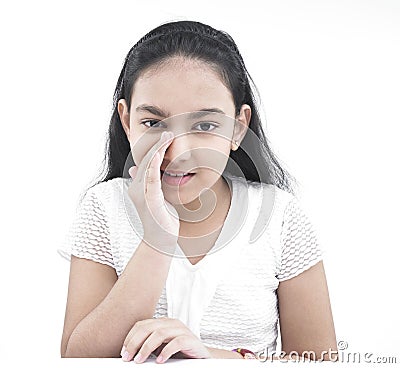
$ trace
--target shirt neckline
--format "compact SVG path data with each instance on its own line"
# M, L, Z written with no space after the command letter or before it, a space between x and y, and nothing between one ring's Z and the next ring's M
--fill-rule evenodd
M225 180L229 186L231 193L231 202L225 219L220 232L214 244L211 249L207 252L203 258L195 264L192 264L187 257L177 242L175 254L176 255L178 254L179 261L185 268L191 271L195 271L202 268L206 267L211 261L211 257L215 253L218 253L218 249L221 242L226 236L226 232L228 231L229 225L236 210L237 204L237 183L235 179L231 175L227 173L223 173L222 176Z

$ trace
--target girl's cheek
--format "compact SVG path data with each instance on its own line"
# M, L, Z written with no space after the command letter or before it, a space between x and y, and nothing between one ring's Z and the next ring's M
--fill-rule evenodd
M143 134L139 136L137 135L136 135L131 139L130 144L132 155L135 155L137 159L138 158L143 158L146 154L159 140L160 139L156 137L153 135L149 135Z
M136 166L139 166L141 161L142 161L143 155L139 152L138 151L136 147L131 145L131 150L132 158Z
M138 139L140 140L131 140L130 146L132 155L132 157L136 165L141 162L146 153L149 148L147 144L144 144L143 140Z

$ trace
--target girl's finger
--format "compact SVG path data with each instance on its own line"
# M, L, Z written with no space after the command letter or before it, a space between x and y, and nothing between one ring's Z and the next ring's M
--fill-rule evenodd
M129 338L125 339L121 352L121 356L124 361L129 361L136 355L143 343L152 332L151 330L135 328L135 326L128 334Z
M166 150L172 141L170 140L171 136L169 134L166 144L162 145L157 151L151 163L149 170L149 175L145 183L146 187L145 188L145 194L152 198L156 198L161 192L161 173L160 169Z
M134 357L135 362L142 362L146 360L150 355L154 351L158 348L164 343L167 343L178 336L182 335L187 333L187 329L165 327L163 328L159 328L150 334L141 336L135 336L128 345L126 349L130 352L137 351L135 358Z
M173 139L174 135L172 132L167 132L170 133L167 139L166 144L162 145L160 149L158 151L160 155L160 168L162 163L165 155L165 153L167 149L172 142L172 137Z
M144 177L145 171L149 169L148 168L150 164L152 158L154 158L154 154L159 150L159 148L163 146L169 138L172 133L170 132L163 132L160 138L156 143L145 155L140 163L137 175L139 179L139 183Z
M138 167L136 166L132 166L128 171L130 175L133 178L131 179L135 179L136 175L137 175Z
M158 193L161 191L160 170L160 156L159 151L155 152L154 156L150 162L149 168L146 172L145 183L145 195L149 194L148 193L148 192L153 193Z
M147 337L154 331L160 328L168 328L172 330L174 329L181 328L179 320L167 318L168 317L163 317L159 318L155 318L147 319L136 322L127 335L124 341L123 346L121 352L121 356L125 355L130 361L134 355L140 348Z
M168 318L160 317L162 318L154 318L137 321L133 326L127 335L124 341L123 345L126 347L129 343L132 338L138 331L146 329L152 332L156 329L162 326L165 326L166 320L171 320Z
M162 350L155 361L159 363L164 362L168 359L173 355L181 351L188 350L192 349L191 348L192 342L192 338L188 335L181 334L173 338Z
M162 192L161 190L160 169L162 161L164 156L160 157L160 152L165 152L171 142L171 132L164 132L162 136L161 141L162 142L160 146L156 145L155 150L152 157L150 157L149 167L146 171L146 176L143 185L144 195L151 199L158 200L157 196L160 196Z
M134 336L138 334L140 331L144 331L147 330L149 334L159 327L162 324L160 323L165 324L164 318L154 319L153 317L152 319L148 319L137 321L130 330L126 337L125 338L122 349L121 354L121 356L126 349L126 348L130 343Z

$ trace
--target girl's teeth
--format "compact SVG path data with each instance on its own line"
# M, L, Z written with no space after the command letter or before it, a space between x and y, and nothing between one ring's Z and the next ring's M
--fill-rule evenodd
M189 174L171 174L166 172L164 173L170 176L176 176L174 177L180 176L180 177L188 175Z

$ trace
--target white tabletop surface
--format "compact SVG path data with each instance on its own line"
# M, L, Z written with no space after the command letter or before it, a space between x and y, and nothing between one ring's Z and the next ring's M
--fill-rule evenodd
M57 367L80 367L84 368L89 367L110 367L108 368L117 367L130 367L143 365L144 366L157 366L159 367L165 365L168 367L173 365L181 367L207 367L211 368L216 367L242 367L244 366L249 367L260 366L261 362L255 360L235 359L170 359L163 363L156 363L154 358L148 358L145 362L138 364L132 361L128 362L124 362L121 358L117 359L94 359L69 358L65 359L60 359L60 363Z
M290 365L292 367L299 366L316 367L316 362L303 362L289 361L281 362L276 360L272 362L268 361L265 362L256 360L246 359L170 359L164 363L156 363L154 358L148 358L145 362L138 364L132 361L126 363L120 358L61 358L50 360L44 359L40 362L34 359L24 361L19 359L13 361L7 360L7 367L28 367L36 366L36 363L41 363L45 366L61 368L66 367L92 368L94 367L98 368L107 367L107 368L120 367L130 368L142 365L146 367L153 366L160 366L165 365L167 368L173 365L181 367L196 367L219 368L230 367L228 368L243 367L266 367L272 364L277 367ZM338 368L339 367L349 367L345 364L340 362L335 363L326 361L318 363L318 367L325 366ZM364 366L363 364L357 364L357 367L360 368Z

